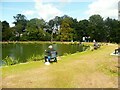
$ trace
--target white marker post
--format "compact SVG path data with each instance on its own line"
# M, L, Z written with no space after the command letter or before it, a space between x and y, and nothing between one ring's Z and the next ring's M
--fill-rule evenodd
M50 65L50 61L49 63L48 58L46 63L45 61L45 65Z

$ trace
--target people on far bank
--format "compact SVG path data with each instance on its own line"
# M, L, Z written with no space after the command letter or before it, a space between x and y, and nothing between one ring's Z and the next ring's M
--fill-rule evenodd
M84 36L86 37L82 37L83 42L90 42L90 36Z
M93 42L94 44L93 45L95 50L99 48L100 46L94 39Z
M45 56L45 62L51 62L51 60L54 60L52 61L57 62L57 51L53 49L53 46L51 44L48 48L48 50L45 50L46 55Z

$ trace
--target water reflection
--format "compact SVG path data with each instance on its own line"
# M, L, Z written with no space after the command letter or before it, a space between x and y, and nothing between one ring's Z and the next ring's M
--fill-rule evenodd
M16 44L3 44L2 47L2 59L6 58L8 56L13 58L14 59L19 59L20 61L25 62L26 60L27 59L33 56L33 55L35 56L40 55L44 55L45 53L43 52L49 48L47 47L51 44L47 43L42 44L44 43L40 44L41 43L29 43L25 44L27 43L23 44L18 43ZM53 48L57 51L59 56L60 56L66 53L71 53L71 54L76 52L78 51L80 51L78 52L83 51L84 47L83 49L82 45L77 44L73 45L69 44L53 44Z

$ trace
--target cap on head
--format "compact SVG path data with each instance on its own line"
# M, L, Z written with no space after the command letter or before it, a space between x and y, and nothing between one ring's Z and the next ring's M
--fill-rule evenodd
M48 48L51 48L49 49L53 48L51 44Z

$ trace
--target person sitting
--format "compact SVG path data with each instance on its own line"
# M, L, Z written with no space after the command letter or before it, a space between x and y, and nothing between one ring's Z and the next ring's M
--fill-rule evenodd
M120 52L120 47L117 49L115 49L115 54L119 54Z
M94 43L94 49L97 49L98 47L98 45L95 41Z
M51 44L48 48L50 49L46 51L45 51L47 55L45 55L45 62L47 62L47 59L50 63L52 58L53 60L54 58L54 62L57 62L57 51L54 50Z

